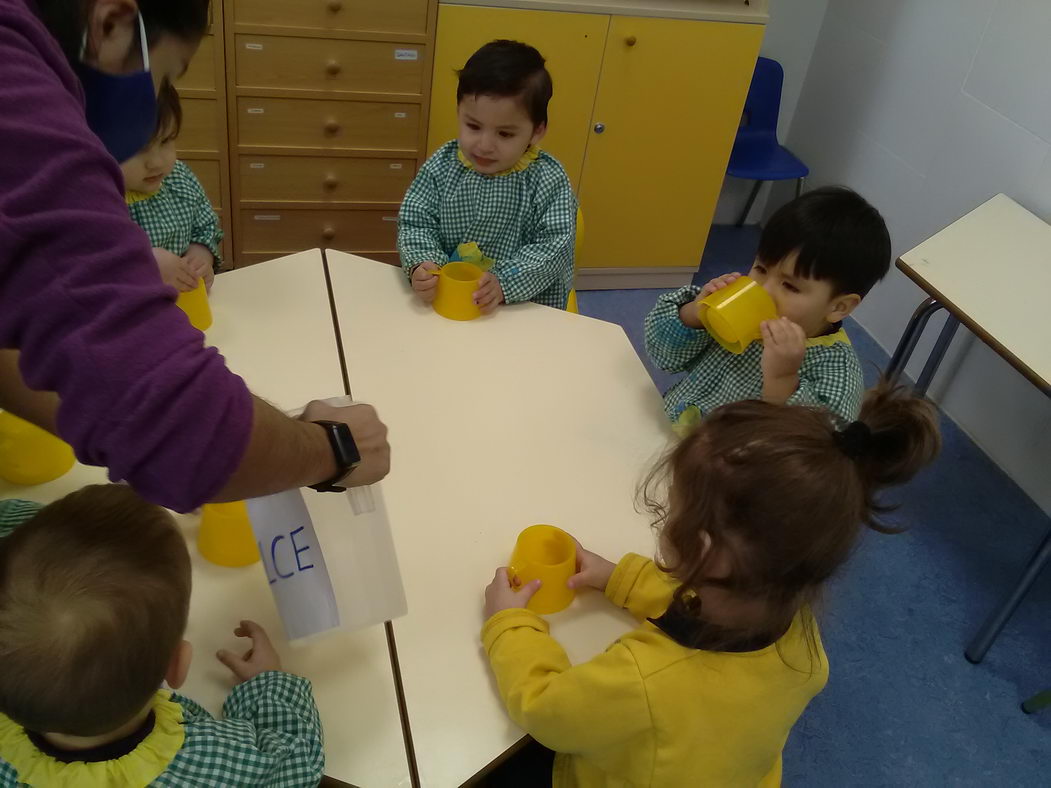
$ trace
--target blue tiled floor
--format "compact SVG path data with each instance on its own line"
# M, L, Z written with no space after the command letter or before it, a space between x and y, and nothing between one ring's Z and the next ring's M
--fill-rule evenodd
M891 519L909 531L896 537L867 533L850 563L831 585L821 617L823 637L832 665L828 688L813 702L793 732L785 751L786 786L1051 786L1051 709L1028 717L1019 710L1020 700L1051 685L1051 570L1043 575L980 666L963 659L964 646L987 614L1016 581L1020 569L1051 524L1035 504L948 419L943 419L944 452L936 464L893 496L902 505ZM581 313L622 324L642 358L642 322L660 290L579 292ZM756 227L714 227L697 279L702 282L727 271L748 269L758 237ZM872 381L886 362L886 353L855 323L847 327ZM673 378L650 367L656 384L663 391Z

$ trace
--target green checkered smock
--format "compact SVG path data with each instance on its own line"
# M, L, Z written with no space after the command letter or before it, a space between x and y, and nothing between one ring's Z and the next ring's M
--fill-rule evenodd
M428 260L444 266L461 243L476 242L484 256L494 259L492 271L499 281L507 304L529 301L564 309L573 283L577 202L569 180L560 163L549 154L531 148L513 169L496 175L480 175L460 154L457 140L440 147L421 168L403 200L399 217L398 248L404 270L410 275L417 264Z
M645 341L648 354L658 367L669 372L686 372L685 376L671 387L664 396L665 412L674 423L688 422L695 416L703 417L719 406L737 401L762 398L761 341L752 342L739 356L725 349L703 329L694 329L683 324L679 316L680 307L696 298L702 288L690 285L661 295L645 322ZM845 331L841 328L831 334L808 339L803 362L799 372L800 383L787 404L824 407L845 423L858 419L864 388L860 362Z
M177 161L172 171L163 181L158 191L145 199L128 198L130 216L147 234L153 247L160 247L180 256L184 255L192 242L205 245L215 257L215 271L219 270L221 263L221 243L223 236L219 221L203 188L191 169L181 161Z
M309 680L283 672L266 672L234 687L223 706L222 719L215 719L196 702L164 689L154 696L154 730L135 748L118 760L141 759L142 767L157 774L148 784L164 788L211 786L266 786L270 788L303 788L317 785L323 774L324 761L322 729ZM0 788L27 786L9 757L57 788L76 788L90 782L83 770L100 764L69 763L64 765L34 747L27 754L26 739L21 728L0 713ZM30 519L42 506L28 501L0 500L0 537L7 537L16 526ZM156 754L168 745L175 753L166 764ZM5 752L5 742L21 741L17 755ZM122 768L112 761L114 774L122 773Z

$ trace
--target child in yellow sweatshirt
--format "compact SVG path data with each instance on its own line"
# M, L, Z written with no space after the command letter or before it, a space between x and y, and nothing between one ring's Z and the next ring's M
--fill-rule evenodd
M779 786L782 750L792 726L828 679L828 662L811 608L823 585L850 555L863 523L879 529L875 493L883 487L904 482L938 453L939 437L931 405L882 386L868 394L859 420L840 431L829 414L813 409L754 401L737 402L717 409L658 466L645 487L645 500L660 529L658 561L629 553L615 564L581 547L570 587L600 589L613 604L630 610L640 624L591 661L573 667L541 618L523 608L540 581L516 591L503 567L487 589L483 643L509 716L540 744L556 752L553 769L527 784L574 788L678 788L684 786ZM504 769L520 778L533 765L513 759Z

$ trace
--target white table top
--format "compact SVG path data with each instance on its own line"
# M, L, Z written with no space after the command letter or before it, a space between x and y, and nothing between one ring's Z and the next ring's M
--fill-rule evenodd
M1051 227L1004 194L999 194L903 255L897 263L901 270L945 306L969 328L1044 391L1051 394L1051 313L1046 302L1051 289Z
M494 315L463 324L443 319L414 300L400 269L337 252L326 252L352 391L357 400L373 402L389 427L394 469L383 485L408 597L409 615L393 623L421 780L429 788L458 786L516 742L523 733L508 720L495 689L479 639L484 588L496 567L508 562L518 531L534 523L552 523L574 534L586 546L615 560L629 550L651 555L654 545L648 519L633 510L635 486L670 437L660 397L619 326L531 304L501 307ZM549 618L553 632L576 663L598 654L634 623L595 592L584 592L568 610Z
M187 637L194 645L194 660L187 683L180 691L217 715L233 683L229 671L213 657L218 648L245 649L245 642L231 634L241 617L256 620L267 629L288 670L312 680L326 738L326 775L366 788L409 785L408 771L385 633L380 626L353 633L336 633L295 649L288 646L261 562L241 569L221 568L201 558L196 549L197 516L177 517L187 538L193 565L193 590ZM286 409L300 406L310 399L342 394L343 386L320 251L315 250L218 276L210 300L215 323L207 333L209 343L220 348L231 368L243 376L255 393ZM50 484L18 489L0 481L0 496L25 498L47 502L87 484L106 482L104 469L79 466ZM346 525L348 505L345 496L307 493L307 502L322 545Z

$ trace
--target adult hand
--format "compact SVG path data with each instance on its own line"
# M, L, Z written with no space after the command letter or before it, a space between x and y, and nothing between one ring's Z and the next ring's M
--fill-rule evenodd
M180 292L189 292L197 287L197 278L194 274L188 262L183 258L163 248L155 247L153 253L163 281Z
M420 264L414 269L411 279L412 288L418 297L425 303L429 304L434 301L437 291L439 277L435 272L440 269L436 263L428 261Z
M321 401L313 401L307 405L300 418L304 421L334 421L346 423L349 427L361 457L361 464L354 469L344 483L348 486L365 486L379 481L387 475L390 469L390 446L387 440L387 428L379 418L375 408L366 404L357 404L345 407L333 407Z
M517 590L512 587L508 574L508 567L500 567L496 572L492 581L485 590L485 598L484 615L487 620L497 613L507 609L525 608L529 600L541 586L541 581L537 579Z
M264 672L271 671L280 671L282 668L279 656L273 647L265 630L253 621L243 619L233 633L239 637L250 638L253 645L241 656L227 650L217 651L216 658L232 671L238 682L242 683Z
M215 257L207 247L198 243L191 243L183 256L184 260L195 277L204 280L206 289L210 291L214 278L214 269Z

